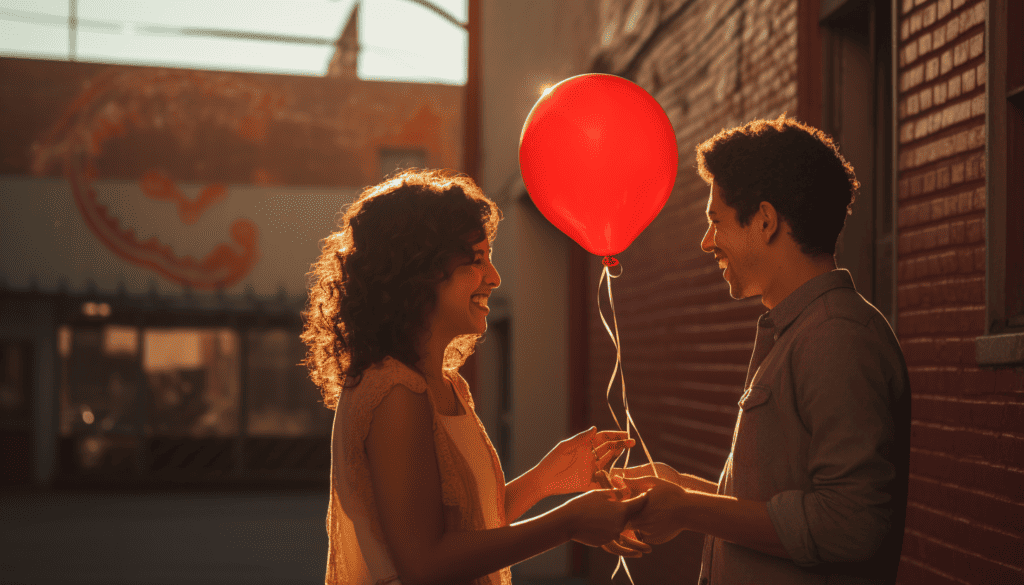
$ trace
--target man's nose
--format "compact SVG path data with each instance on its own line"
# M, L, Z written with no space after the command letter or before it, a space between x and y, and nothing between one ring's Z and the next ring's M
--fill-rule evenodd
M701 242L701 248L703 252L709 253L713 253L713 238L711 234L712 228L709 226Z

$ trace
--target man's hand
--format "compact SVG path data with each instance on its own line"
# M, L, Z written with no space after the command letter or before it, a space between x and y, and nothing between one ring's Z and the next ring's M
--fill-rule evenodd
M615 478L623 483L631 496L647 493L647 503L641 512L632 518L628 524L639 536L642 541L649 544L661 544L672 539L685 528L681 519L681 513L688 497L686 490L672 482L651 476L635 478Z

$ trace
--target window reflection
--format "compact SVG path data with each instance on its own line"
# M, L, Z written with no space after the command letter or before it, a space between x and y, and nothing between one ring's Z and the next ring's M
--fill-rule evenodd
M330 425L330 412L319 401L319 391L309 378L305 367L300 363L304 356L305 348L296 332L282 329L253 330L249 333L248 386L248 435L253 436L305 436L329 433Z
M237 333L229 329L203 329L175 328L171 329L146 329L143 335L143 367L150 393L149 414L146 427L147 435L200 437L237 435L239 428L239 358Z
M81 469L90 471L103 470L130 473L134 466L134 454L137 441L138 353L138 332L136 328L116 325L84 325L72 328L65 326L58 328L57 342L60 359L60 398L61 402L60 425L62 435L84 437L75 446L74 458Z

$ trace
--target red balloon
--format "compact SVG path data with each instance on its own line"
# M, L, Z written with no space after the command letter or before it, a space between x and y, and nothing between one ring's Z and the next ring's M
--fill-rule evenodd
M521 134L519 152L520 170L527 189L536 206L549 221L591 253L607 257L622 252L650 224L664 206L674 185L678 166L678 149L675 134L667 115L655 99L635 83L617 76L604 74L584 74L564 80L547 91L534 106L526 120Z

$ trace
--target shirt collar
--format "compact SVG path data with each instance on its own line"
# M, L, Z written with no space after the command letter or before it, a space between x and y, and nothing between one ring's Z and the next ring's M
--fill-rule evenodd
M847 269L837 268L808 280L787 296L774 308L763 315L762 319L768 319L774 326L776 339L813 301L828 291L839 288L847 288L856 290L850 273Z

